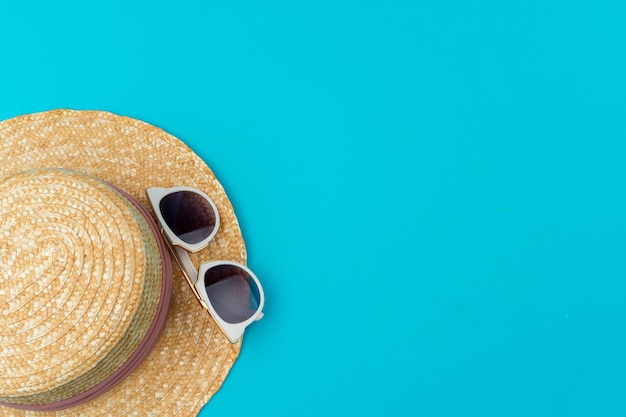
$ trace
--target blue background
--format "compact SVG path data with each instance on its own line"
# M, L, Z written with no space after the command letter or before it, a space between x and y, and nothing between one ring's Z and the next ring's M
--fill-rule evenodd
M466 1L410 2L390 1L63 1L13 1L0 4L0 119L54 108L101 109L138 118L161 127L188 143L215 171L235 206L249 250L249 263L265 284L268 302L265 319L249 329L241 356L225 383L200 416L343 416L626 416L625 301L626 281L626 119L626 7L619 1Z

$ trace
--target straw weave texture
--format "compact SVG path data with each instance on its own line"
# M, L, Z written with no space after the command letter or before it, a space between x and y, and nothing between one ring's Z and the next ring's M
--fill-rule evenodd
M195 264L214 259L229 259L245 263L245 247L233 209L222 187L206 164L182 142L158 128L137 120L104 112L58 110L14 118L0 123L0 182L27 169L48 168L64 168L85 173L116 185L129 193L143 205L149 207L144 189L153 186L167 187L185 185L202 189L215 201L222 221L219 232L207 248L191 256ZM172 298L169 315L161 337L150 354L128 378L98 398L74 408L48 413L17 410L0 406L0 416L193 416L221 386L240 351L240 343L231 345L207 313L200 308L178 268L174 267ZM121 300L137 306L137 284L121 282L120 287L111 291ZM27 389L15 381L8 382L4 392L23 395L47 388L35 380ZM37 274L37 268L57 267L61 259L51 260L43 256L32 259L30 275ZM109 291L103 283L97 283L98 294L102 292L101 308L109 308L110 314L115 314L118 299L106 303ZM34 294L42 283L28 289L14 289L6 280L7 273L3 272L0 291L17 291L21 294ZM96 359L82 358L72 362L72 372L79 373L92 368ZM88 245L69 241L67 255L79 258ZM16 241L23 232L0 235L0 240L9 239L12 245L26 245L23 253L28 253L28 243ZM124 258L136 273L142 257L140 253L130 252L135 255ZM37 218L40 209L32 208L10 218ZM100 348L98 355L105 355L112 347L106 344L86 348L91 352ZM99 243L104 251L113 249L103 230ZM107 269L84 256L82 261L95 271ZM139 252L147 252L130 232L127 237ZM93 214L97 218L115 209L107 207L98 207ZM25 364L24 371L36 369L42 357L30 364ZM122 328L106 330L119 335L124 333ZM45 330L48 322L40 320L36 324ZM11 354L0 346L0 356ZM72 235L67 230L60 235ZM3 326L0 335L7 331Z
M0 305L3 314L0 320L0 367L4 376L0 380L0 401L21 404L40 404L63 400L95 386L123 364L133 353L146 334L155 315L160 296L162 272L157 243L148 225L139 212L121 195L97 179L67 170L47 169L43 170L28 170L0 181L0 261L4 278L0 291Z

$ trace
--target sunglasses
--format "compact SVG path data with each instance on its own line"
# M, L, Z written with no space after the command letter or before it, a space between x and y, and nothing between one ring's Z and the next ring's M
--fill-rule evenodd
M194 253L206 247L219 230L220 220L216 205L210 197L200 190L189 187L160 188L153 187L147 189L147 195L169 247L200 304L209 312L225 335L234 343L239 341L248 325L263 317L264 293L260 282L254 273L246 266L235 261L221 260L204 262L197 270L190 259L189 252Z

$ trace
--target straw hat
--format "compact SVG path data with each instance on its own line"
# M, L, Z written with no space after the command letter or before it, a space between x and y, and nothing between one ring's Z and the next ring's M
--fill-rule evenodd
M17 117L0 123L0 368L0 416L191 416L196 414L222 384L239 353L241 343L231 344L196 300L177 266L173 268L151 214L145 192L148 187L192 186L207 192L216 203L221 217L220 230L208 247L190 256L196 265L211 259L227 259L245 263L245 247L234 211L223 189L207 165L182 142L162 130L141 121L104 112L59 110ZM16 403L29 408L73 405L56 411L38 411L15 409ZM74 400L82 395L83 404L75 405Z

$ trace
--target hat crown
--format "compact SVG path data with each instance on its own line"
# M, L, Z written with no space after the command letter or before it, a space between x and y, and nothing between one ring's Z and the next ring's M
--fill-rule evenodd
M0 380L0 402L16 404L43 404L65 400L96 386L122 366L139 346L155 316L160 298L163 273L158 244L144 216L121 194L108 184L87 175L63 169L38 169L18 173L0 181L0 322L0 367L4 376Z

